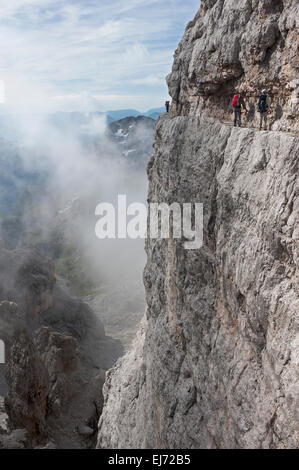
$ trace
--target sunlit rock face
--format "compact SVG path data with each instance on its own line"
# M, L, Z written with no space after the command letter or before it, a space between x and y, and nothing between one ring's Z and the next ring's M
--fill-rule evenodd
M172 112L159 118L156 129L155 152L148 165L149 187L149 202L200 202L204 204L204 246L199 250L185 250L182 240L146 240L147 259L144 275L147 300L147 314L132 349L108 374L104 388L104 408L99 423L98 448L297 448L298 397L298 345L296 341L298 302L296 264L298 260L298 140L295 134L296 125L292 115L295 45L295 21L298 4L294 1L215 1L204 1L193 22L189 24L175 57L173 72L167 80L174 100ZM272 131L260 132L253 128L254 122L244 128L235 128L224 121L233 89L241 84L254 87L267 86L275 98L282 97L284 115L272 124Z
M95 446L97 432L97 422L101 412L103 400L101 392L104 379L104 366L116 351L111 347L111 339L106 338L103 325L88 306L69 292L63 282L56 279L52 262L37 251L29 248L11 251L0 246L0 336L5 346L5 357L1 369L1 389L6 402L0 401L0 448L48 447L67 448L90 448Z

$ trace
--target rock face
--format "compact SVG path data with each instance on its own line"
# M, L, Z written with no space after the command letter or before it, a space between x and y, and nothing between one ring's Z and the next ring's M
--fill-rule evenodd
M121 155L126 158L127 161L131 166L139 168L145 168L152 153L152 147L154 135L155 121L149 117L141 116L136 117L129 117L113 122L109 124L106 133L107 138L117 146Z
M229 95L230 86L252 80L253 85L263 75L266 85L280 87L287 109L291 110L291 92L289 87L293 72L289 64L294 60L294 21L297 2L293 1L204 1L194 21L190 24L176 54L173 73L168 79L174 102L172 114L160 117L156 130L155 152L149 164L149 202L200 202L204 204L204 244L200 250L185 250L183 240L147 240L146 245L148 259L144 275L147 298L147 315L133 348L108 374L104 388L104 408L99 423L98 448L297 448L298 394L298 306L298 240L299 236L298 161L299 143L295 135L283 132L259 132L250 128L234 128L213 118L220 89ZM291 111L287 111L277 128L291 127ZM207 43L214 40L216 49L208 52ZM194 98L195 91L209 91ZM199 104L204 111L198 112Z
M33 250L23 249L15 251L6 250L4 247L0 246L0 300L5 300L14 302L20 306L22 311L23 320L31 323L37 320L38 316L41 312L45 311L53 305L53 290L56 280L53 266L51 262L38 252Z
M0 405L0 422L8 422L6 429L0 429L0 447L17 448L45 446L64 448L89 448L95 445L97 423L102 407L102 398L101 391L104 380L104 372L102 368L113 363L108 361L111 342L105 335L104 328L88 306L70 294L62 280L56 280L52 263L37 251L30 249L17 250L12 252L0 247L0 337L5 343L5 370L8 392L5 402L5 411ZM89 435L85 432L89 427Z
M244 91L246 100L250 111L247 118L250 125L257 125L256 103L263 88L267 88L273 104L273 113L271 117L271 124L275 130L287 130L298 129L299 82L298 77L298 50L296 46L298 39L299 6L297 0L203 0L199 11L194 20L188 24L185 34L175 54L173 69L168 78L169 91L174 100L173 115L194 115L204 109L207 114L213 117L228 119L230 116L232 96L236 89Z

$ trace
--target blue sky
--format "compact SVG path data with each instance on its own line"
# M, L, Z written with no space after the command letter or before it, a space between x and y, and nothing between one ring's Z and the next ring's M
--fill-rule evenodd
M200 5L200 0L25 0L0 0L0 78L6 82L6 102L4 106L8 109L31 110L102 110L126 108L136 108L142 111L163 105L167 95L165 77L171 69L174 51L183 34L187 22L192 20Z

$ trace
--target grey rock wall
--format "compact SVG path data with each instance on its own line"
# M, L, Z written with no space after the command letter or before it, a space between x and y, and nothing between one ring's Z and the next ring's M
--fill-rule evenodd
M0 421L8 425L0 427L0 448L18 448L44 446L63 448L89 448L95 446L98 419L101 413L103 401L101 392L104 380L104 365L115 350L115 342L106 338L103 326L89 307L80 300L69 293L62 280L56 281L53 264L39 252L28 248L12 251L0 247L0 338L5 342L5 365L1 364L1 383L6 378L5 407L0 402Z
M131 352L110 371L104 389L105 406L99 424L98 448L298 448L296 425L298 421L298 283L298 156L299 146L297 137L281 132L259 132L249 129L236 129L207 117L185 116L172 117L165 115L157 123L155 152L149 164L149 200L164 202L204 202L204 247L200 250L185 250L180 240L147 240L148 260L144 276L147 295L147 318Z

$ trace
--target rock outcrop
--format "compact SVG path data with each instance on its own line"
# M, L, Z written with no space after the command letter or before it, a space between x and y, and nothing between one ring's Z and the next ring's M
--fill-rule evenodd
M274 130L298 130L298 116L299 90L298 69L299 65L298 52L298 28L299 8L297 0L209 0L201 2L201 8L193 21L188 24L185 34L175 54L173 69L168 78L169 92L174 99L172 115L190 115L199 114L203 109L210 117L230 119L232 96L235 90L243 91L250 111L247 117L247 124L256 126L257 120L256 103L263 88L267 89L272 101L273 111L270 122Z
M4 410L0 411L1 422L5 421L4 413L6 414L7 426L0 434L0 447L19 448L30 447L89 448L95 445L97 423L102 409L102 398L101 391L104 380L104 368L113 365L109 350L112 340L106 337L103 326L89 307L69 292L66 285L62 280L56 279L52 262L36 251L29 248L13 251L0 247L0 337L5 343L5 373L8 389Z
M286 112L271 129L296 129L292 117L292 92L294 73L297 1L244 1L202 0L199 12L190 24L176 54L173 72L168 81L174 101L172 113L159 118L156 130L155 152L149 164L149 202L204 203L204 244L200 250L185 250L183 240L146 240L148 260L144 275L147 298L147 314L133 348L108 374L104 388L104 408L99 423L98 448L298 448L298 395L298 285L298 244L299 234L298 163L299 143L295 134L277 131L258 132L251 128L234 128L216 119L216 103L220 95L228 99L233 88L243 83L254 86L268 86L274 95L282 97Z

